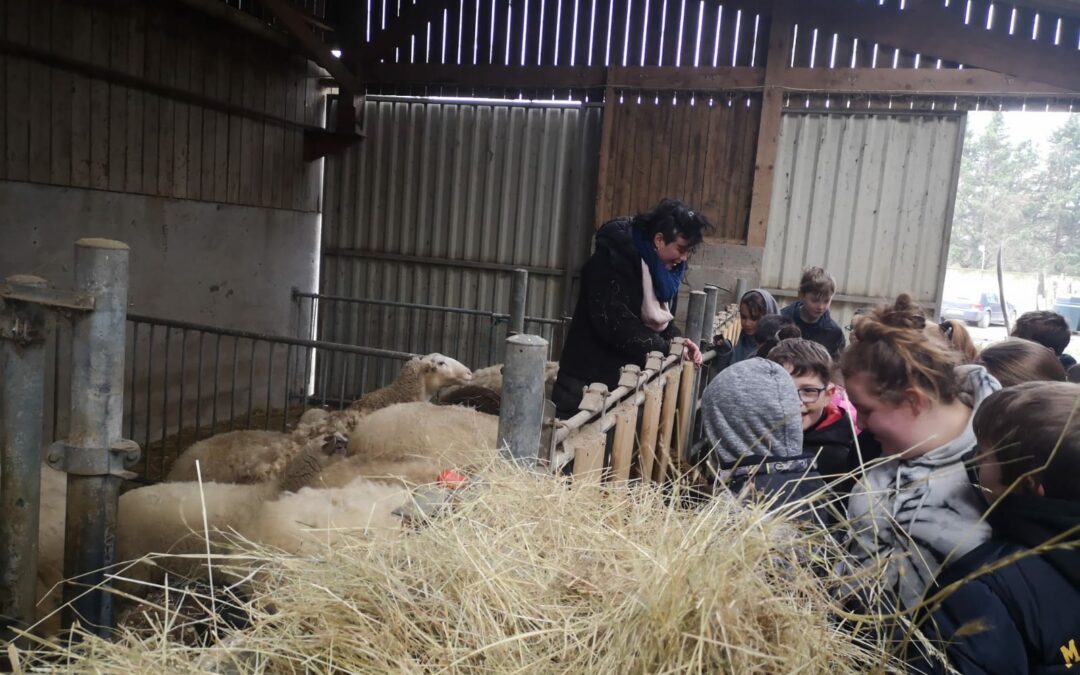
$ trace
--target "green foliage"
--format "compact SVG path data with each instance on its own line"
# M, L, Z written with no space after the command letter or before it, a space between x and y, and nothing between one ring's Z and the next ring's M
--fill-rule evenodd
M1052 133L1046 157L1040 157L1030 142L1011 142L1001 113L995 113L990 124L981 134L969 133L966 139L955 211L949 265L973 268L993 268L999 244L1004 244L1005 269L1009 271L1041 271L1080 276L1080 115L1070 115L1066 123Z

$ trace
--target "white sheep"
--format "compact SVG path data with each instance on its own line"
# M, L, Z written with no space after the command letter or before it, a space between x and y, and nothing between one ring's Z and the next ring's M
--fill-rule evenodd
M434 353L419 357L415 357L406 362L394 382L387 386L366 394L350 405L348 409L369 412L384 408L395 403L410 402L428 402L439 390L448 386L469 382L473 379L473 372L460 362L439 353Z
M502 363L474 371L474 376L471 382L448 386L441 390L436 398L436 402L442 405L459 405L498 416L501 406L501 395L503 383ZM558 369L558 362L550 361L545 363L545 398L550 400Z
M413 402L396 404L371 413L349 437L347 458L329 464L318 474L306 480L305 484L335 487L345 484L359 476L380 480L418 484L433 482L444 469L488 463L497 456L498 417L462 407ZM290 476L287 471L282 480L289 484Z

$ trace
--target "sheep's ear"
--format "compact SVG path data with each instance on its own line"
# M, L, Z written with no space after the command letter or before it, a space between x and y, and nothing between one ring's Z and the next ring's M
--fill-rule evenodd
M426 370L429 372L434 372L437 370L437 366L434 364L430 362L429 362L425 364L426 366Z

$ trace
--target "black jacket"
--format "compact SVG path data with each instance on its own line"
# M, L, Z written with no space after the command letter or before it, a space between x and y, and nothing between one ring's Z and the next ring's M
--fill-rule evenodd
M667 355L671 339L681 334L672 322L662 333L654 332L641 321L641 308L643 300L642 260L633 243L630 219L616 219L605 224L597 231L594 252L583 268L579 296L560 361L558 374L552 395L560 417L568 417L576 413L584 387L593 382L602 382L613 390L618 382L620 370L624 365L635 364L644 367L649 351L660 351Z
M1020 559L966 582L944 599L922 631L932 640L949 643L945 650L951 665L963 674L1035 673L1060 674L1080 671L1080 503L1051 499L1014 495L1007 497L987 516L995 536L943 571L931 593L975 573L983 567L1019 554ZM945 672L943 666L920 656L911 663L913 672ZM1069 548L1056 548L1036 556L1031 550L1071 530L1064 540ZM986 628L980 631L970 629L980 624Z
M816 342L824 346L833 358L837 358L846 345L846 341L842 329L832 318L828 311L816 322L812 324L803 321L798 310L801 303L797 301L781 309L781 315L793 319L800 330L803 338Z
M833 492L845 495L850 492L855 480L853 471L858 468L858 455L855 449L855 437L848 413L844 410L830 405L826 410L823 418L813 427L804 431L803 444L804 453L817 457L816 464L819 472L826 481L832 482L842 475L853 474L833 487Z

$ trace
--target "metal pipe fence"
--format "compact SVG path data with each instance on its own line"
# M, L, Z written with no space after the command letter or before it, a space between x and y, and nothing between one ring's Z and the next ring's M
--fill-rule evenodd
M441 352L476 369L503 362L505 355L505 338L511 327L511 314L497 311L303 292L294 289L295 322L302 332L298 337L317 338L347 344L364 344L382 348L401 348L418 353ZM553 318L524 316L524 333L541 336L549 343L547 360L558 360L569 327L570 317ZM386 383L375 374L368 374L371 379L360 384L367 386L381 386ZM356 386L354 382L335 380L331 386Z
M365 373L378 373L380 381L394 380L402 362L414 356L408 352L329 343L129 314L126 321L123 433L143 446L141 462L133 468L145 482L163 479L172 460L189 445L215 434L240 429L287 430L305 410L313 406L344 407L370 389L345 384L366 382ZM71 329L58 331L52 346L52 396L48 398L47 424L53 438L63 438L67 429L68 355Z

